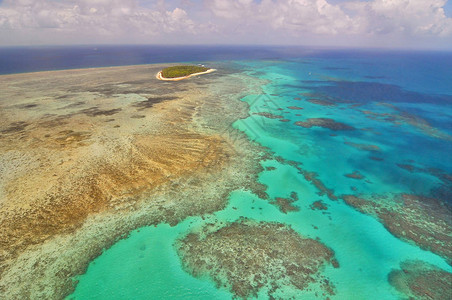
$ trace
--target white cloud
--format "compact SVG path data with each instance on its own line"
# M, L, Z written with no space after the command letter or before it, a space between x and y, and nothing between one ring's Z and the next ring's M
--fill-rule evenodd
M172 10L153 10L139 6L136 0L65 0L61 1L49 0L5 0L0 9L0 27L2 34L13 34L23 32L32 32L37 33L47 40L52 34L63 35L75 34L80 39L84 35L93 37L97 36L100 40L104 38L119 41L133 37L140 38L150 37L170 33L186 33L195 34L197 29L194 22L190 19L184 10L178 7Z
M259 3L251 0L206 0L207 7L218 17L231 20L231 22L250 26L254 30L253 26L270 26L275 29L291 30L293 34L307 33L331 35L342 34L385 34L395 32L402 32L412 35L440 35L447 36L452 34L452 19L445 16L443 8L446 2L445 0L375 0L367 2L355 1L348 1L334 5L325 0L263 0Z
M413 36L422 36L429 35L448 36L452 35L452 19L446 17L443 8L447 0L375 0L370 2L347 2L344 7L354 12L356 18L362 23L363 31L379 34L396 33L402 33Z
M443 8L447 0L344 0L337 4L323 0L203 0L202 4L196 1L186 0L161 0L155 1L133 0L4 0L0 7L0 44L15 43L74 43L94 42L175 43L195 42L273 43L297 40L301 44L314 40L319 43L328 44L340 41L344 44L353 39L359 44L365 44L369 41L392 41L401 43L407 41L416 41L420 38L446 41L452 37L452 18L446 17Z

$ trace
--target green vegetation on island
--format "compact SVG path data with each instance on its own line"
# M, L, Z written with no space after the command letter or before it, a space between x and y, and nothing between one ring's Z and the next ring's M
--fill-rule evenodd
M197 66L193 66L179 65L180 66L175 66L166 68L161 71L161 73L162 77L167 78L176 78L181 77L188 76L195 73L205 72L209 70L209 68Z

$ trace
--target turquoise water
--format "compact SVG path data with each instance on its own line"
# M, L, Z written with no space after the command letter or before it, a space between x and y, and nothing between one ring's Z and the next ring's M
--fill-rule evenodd
M252 140L266 147L282 158L298 162L303 170L317 173L319 179L339 197L344 194L369 194L388 195L399 193L430 195L441 183L437 177L424 172L409 172L396 165L409 163L420 168L437 168L452 174L452 141L452 68L451 63L427 56L406 57L393 55L351 57L346 55L264 61L245 61L234 62L250 75L268 80L268 84L262 86L263 93L242 98L250 105L250 118L235 122L233 126L243 131ZM388 274L405 260L418 259L452 272L452 268L439 256L396 238L375 218L363 214L340 201L331 201L326 195L320 196L316 187L302 176L296 167L273 160L261 161L263 168L272 167L260 173L259 181L268 187L267 192L270 198L287 197L296 191L300 199L294 203L301 210L284 214L276 207L246 190L238 190L230 193L228 206L224 210L204 217L190 217L172 228L166 224L142 228L131 233L129 237L118 242L91 263L86 273L78 278L79 284L70 299L229 299L233 297L226 289L217 289L212 281L207 278L196 279L183 270L174 246L175 240L208 223L231 222L243 217L261 221L273 221L287 224L302 235L319 240L334 251L341 268L326 267L322 273L335 284L336 294L332 299L397 299L399 295L387 280ZM317 127L305 128L295 125L295 121L305 121L310 118L330 118L356 128L348 131ZM311 292L294 291L289 288L282 288L280 298L315 299L315 292L320 290L314 286ZM282 115L291 122L282 122L254 114L261 112ZM320 199L329 207L326 211L312 210L309 205ZM318 98L334 102L335 106L325 106L308 102L307 98ZM358 170L366 179L359 180L343 176ZM378 152L358 149L357 144L378 146ZM377 118L369 118L365 111L381 114ZM288 106L299 106L302 110L292 110ZM264 291L257 298L266 299ZM370 159L377 156L380 160Z

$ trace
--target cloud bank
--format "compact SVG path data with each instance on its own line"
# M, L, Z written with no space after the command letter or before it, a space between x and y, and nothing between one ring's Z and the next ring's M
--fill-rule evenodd
M33 42L51 43L55 39L63 39L63 42L72 42L78 43L91 42L134 42L150 43L159 36L177 34L195 35L203 32L205 26L201 23L196 23L192 21L184 10L180 8L169 10L157 7L153 9L146 8L139 6L137 1L133 0L65 0L61 1L49 0L5 0L0 8L0 33L3 40L14 40L22 38L29 39Z
M252 43L271 44L275 43L298 44L366 45L371 44L386 46L417 45L421 43L436 43L438 46L452 44L452 18L447 18L444 9L447 0L375 0L367 1L287 0L193 0L162 0L156 1L132 0L6 0L0 4L0 45L29 44L129 43Z

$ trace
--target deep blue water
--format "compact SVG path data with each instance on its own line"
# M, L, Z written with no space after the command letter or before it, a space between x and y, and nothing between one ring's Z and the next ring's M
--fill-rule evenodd
M337 60L354 59L356 63L366 64L366 60L370 57L379 64L375 65L375 73L385 75L377 70L388 65L396 68L413 79L419 78L414 73L409 74L409 69L401 69L406 67L406 62L412 61L417 64L423 63L426 69L430 69L435 65L435 70L439 67L445 71L452 68L452 52L418 52L336 49L317 49L306 47L296 46L144 46L93 46L9 47L0 48L0 74L6 74L54 70L115 66L160 63L183 62L225 61L234 60L286 60L300 57ZM435 76L432 81L444 81Z
M86 68L143 64L180 62L234 60L239 59L266 59L281 58L281 53L285 53L284 49L259 47L209 46L78 46L76 47L34 47L0 48L0 74L4 74L52 70Z

